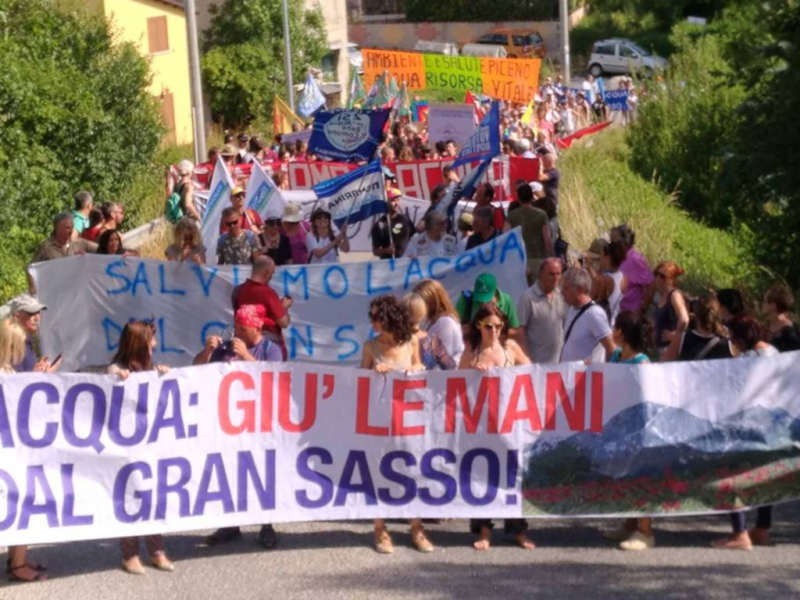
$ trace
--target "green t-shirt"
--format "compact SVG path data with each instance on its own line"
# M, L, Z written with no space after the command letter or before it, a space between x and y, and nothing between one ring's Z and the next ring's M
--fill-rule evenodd
M77 211L73 210L72 213L74 230L80 235L85 229L89 228L90 223L89 219Z
M527 256L527 260L538 259L543 259L547 257L547 253L544 241L543 233L543 229L549 225L549 220L546 213L540 209L533 207L520 206L519 208L508 213L507 220L512 229L518 226L522 227L522 235L525 246Z
M495 291L495 303L501 312L506 315L509 328L514 329L520 326L515 304L511 296L500 290ZM466 296L462 293L460 295L456 305L456 311L458 312L460 320L463 324L467 303ZM482 304L473 301L469 317L470 324Z

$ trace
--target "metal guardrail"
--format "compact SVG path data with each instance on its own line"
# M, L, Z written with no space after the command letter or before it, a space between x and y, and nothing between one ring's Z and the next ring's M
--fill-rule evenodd
M137 249L144 245L153 233L165 221L163 216L157 218L134 229L124 233L124 239L125 247L131 249Z

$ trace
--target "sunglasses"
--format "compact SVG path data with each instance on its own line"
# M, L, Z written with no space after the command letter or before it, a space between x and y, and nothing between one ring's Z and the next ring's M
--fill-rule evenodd
M280 226L282 220L278 219L269 219L265 221L266 224L272 226Z
M483 322L479 324L481 328L494 331L502 331L504 325L500 324L495 324Z
M240 221L238 220L234 220L236 221L232 221L226 222L224 223L226 227L232 227L236 226L240 224Z

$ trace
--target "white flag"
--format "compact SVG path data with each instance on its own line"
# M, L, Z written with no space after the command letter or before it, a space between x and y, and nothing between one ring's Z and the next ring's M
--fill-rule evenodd
M281 192L269 175L258 162L254 162L246 190L245 201L245 206L249 209L256 211L263 220L270 218L281 218L286 202Z
M208 193L208 199L203 216L201 232L203 244L206 249L207 265L217 265L217 256L216 249L219 236L222 210L231 205L231 192L234 186L234 182L221 157L218 156Z

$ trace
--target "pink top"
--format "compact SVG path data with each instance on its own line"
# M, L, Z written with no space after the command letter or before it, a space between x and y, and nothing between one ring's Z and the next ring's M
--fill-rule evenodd
M301 221L294 237L290 236L284 229L283 232L289 240L291 247L292 259L293 265L300 265L307 264L309 261L307 246L306 244L307 234L310 230L310 225L306 222Z
M628 284L620 304L620 311L638 311L642 306L646 293L647 289L653 281L654 277L645 257L634 248L631 248L628 252L625 261L623 261L620 267L620 271L627 277Z

